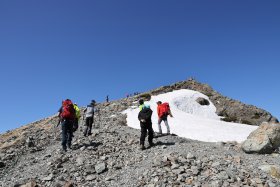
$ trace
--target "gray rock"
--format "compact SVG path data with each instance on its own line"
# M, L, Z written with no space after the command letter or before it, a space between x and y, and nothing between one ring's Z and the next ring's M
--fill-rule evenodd
M54 177L53 174L52 174L48 175L48 176L43 178L42 180L45 181L52 181Z
M249 153L254 153L267 154L271 153L280 146L280 124L277 124L263 123L259 128L251 133L247 139L242 145L242 148L244 152Z
M78 157L76 160L77 166L82 166L84 164L85 158L83 157Z
M187 155L187 159L195 159L195 156L193 154L189 153Z
M267 173L273 177L278 178L276 179L280 179L280 167L275 165L261 165L263 166L259 166L258 168L263 171Z
M92 181L96 179L96 176L94 175L90 175L86 176L85 180L88 181Z
M203 98L199 97L201 98L196 99L196 102L203 106L204 106L207 105L205 106L210 105L210 103L207 99Z
M220 181L221 180L227 180L229 177L226 171L223 171L221 172L217 175L217 177Z
M185 170L181 168L182 169L173 169L172 172L178 175L181 174L182 174L186 171Z
M212 167L218 167L222 164L219 162L214 162L212 165Z
M95 165L95 170L97 174L101 174L101 173L105 172L106 168L106 164L105 163L102 163Z
M32 137L28 137L26 140L26 143L27 147L34 147L35 146L34 139Z

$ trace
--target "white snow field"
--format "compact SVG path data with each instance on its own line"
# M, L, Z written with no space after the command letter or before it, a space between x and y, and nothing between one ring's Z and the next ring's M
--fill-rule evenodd
M157 112L157 101L168 102L170 106L174 118L168 117L169 124L171 133L175 134L181 137L208 142L221 142L234 141L241 142L247 139L248 135L253 131L259 127L235 123L220 121L220 117L215 113L216 108L206 95L192 90L183 89L163 94L157 96L153 96L149 102L145 102L145 104L149 104L153 112L152 120L153 124L153 128L155 132L158 132L158 127L157 123L158 119ZM132 107L124 111L127 115L127 125L133 128L140 129L140 124L138 118L139 108ZM202 106L196 102L196 99L200 97L205 98L210 102L210 106ZM163 121L161 125L163 133L167 132Z

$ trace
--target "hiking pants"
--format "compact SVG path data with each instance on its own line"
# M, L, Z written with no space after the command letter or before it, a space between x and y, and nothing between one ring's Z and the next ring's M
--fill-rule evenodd
M148 141L150 145L153 143L153 136L154 132L152 126L152 124L150 123L140 123L141 129L140 144L143 145L145 144L145 140L147 133L148 130Z
M74 132L78 129L79 125L79 119L77 118L75 118L73 125L73 132Z
M73 133L73 121L71 120L63 120L61 124L62 132L62 145L63 149L64 149L68 148L66 146L67 144L69 148L71 145Z
M158 127L160 135L162 132L161 126L161 122L164 121L165 124L167 129L167 133L170 134L170 128L167 120L167 116L162 116L164 117L159 118L158 123Z
M86 127L84 132L84 136L90 135L93 133L91 132L92 130L93 118L94 120L93 116L91 117L86 117L86 124L85 122Z

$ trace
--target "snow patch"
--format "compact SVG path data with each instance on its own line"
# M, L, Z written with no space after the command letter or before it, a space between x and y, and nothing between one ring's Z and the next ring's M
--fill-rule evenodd
M257 126L253 126L235 123L231 123L220 121L220 117L216 113L216 108L206 95L192 90L183 89L167 93L156 96L152 96L150 101L144 104L149 104L151 108L154 112L152 117L153 127L154 131L158 131L158 127L157 122L158 119L157 114L157 101L168 102L170 106L174 118L168 118L169 123L171 132L179 136L191 139L203 141L207 142L234 141L241 142L247 139L248 135L254 130L257 129ZM126 110L123 113L127 114L127 125L136 129L140 129L138 118L139 109L134 107ZM210 106L202 106L195 100L200 97L205 98L210 102ZM165 127L162 122L162 129L166 131Z

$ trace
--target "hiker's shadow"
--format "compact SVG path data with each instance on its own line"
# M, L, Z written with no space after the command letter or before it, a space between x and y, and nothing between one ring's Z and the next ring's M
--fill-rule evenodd
M175 134L157 134L153 136L155 137L153 138L158 138L168 136L178 136Z
M159 141L157 142L152 146L147 147L146 149L151 149L152 147L163 146L170 146L175 145L175 142L163 142Z
M163 146L163 145L167 146L171 146L175 145L175 142L164 142L158 141L156 144L156 146Z
M72 148L75 150L81 149L83 147L87 148L92 147L90 148L95 149L101 145L104 145L100 142L90 141L89 143L85 143L76 145Z

